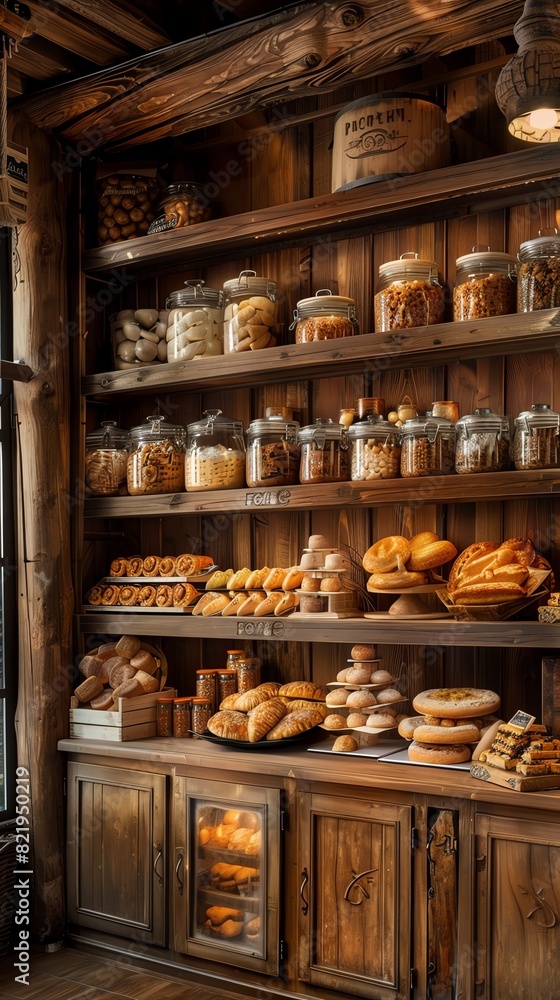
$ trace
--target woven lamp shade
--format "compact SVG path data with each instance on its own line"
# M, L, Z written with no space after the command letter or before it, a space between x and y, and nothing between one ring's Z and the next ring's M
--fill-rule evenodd
M508 129L511 134L526 141L547 143L560 141L560 14L555 0L526 0L523 14L514 27L514 35L520 49L503 68L496 83L496 101L508 123Z

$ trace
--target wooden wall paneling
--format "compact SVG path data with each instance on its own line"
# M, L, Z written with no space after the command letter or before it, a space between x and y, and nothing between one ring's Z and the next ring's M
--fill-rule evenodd
M250 209L254 210L268 206L285 204L310 197L311 189L309 165L310 125L295 125L280 132L270 129L263 115L262 130L249 139L249 161L251 165L251 202ZM280 115L282 109L277 109Z
M541 700L541 670L542 656L547 650L524 650L510 647L502 650L502 671L501 688L496 688L502 696L502 703L499 716L507 721L519 709L526 711L536 717L537 722L541 722L542 705Z
M554 395L554 376L557 366L555 355L551 352L542 352L511 356L506 359L506 376L507 396L505 400L508 414L511 418L513 432L515 419L519 412L531 409L533 403L550 403Z
M509 210L509 246L506 251L517 254L521 243L539 237L539 231L556 227L555 203L549 198L536 201L531 201L514 205Z
M548 727L552 735L557 738L560 736L560 663L559 658L545 655L542 660L542 723Z

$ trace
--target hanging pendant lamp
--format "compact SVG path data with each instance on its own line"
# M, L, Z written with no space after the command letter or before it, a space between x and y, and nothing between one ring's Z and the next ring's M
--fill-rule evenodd
M514 36L519 46L518 51L503 68L496 83L496 101L506 119L510 133L524 141L547 143L560 141L560 15L557 3L552 0L526 0L523 13L514 27Z

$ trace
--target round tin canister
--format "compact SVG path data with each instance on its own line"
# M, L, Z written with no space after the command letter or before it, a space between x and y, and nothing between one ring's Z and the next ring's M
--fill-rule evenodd
M383 92L362 98L345 106L336 116L334 130L332 170L332 192L341 191L379 180L444 167L450 164L450 143L449 128L442 107L425 96L409 93Z

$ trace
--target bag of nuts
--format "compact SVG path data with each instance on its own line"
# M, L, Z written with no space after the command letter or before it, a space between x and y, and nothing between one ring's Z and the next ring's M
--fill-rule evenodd
M116 242L145 235L154 219L162 188L156 165L140 166L113 163L98 166L96 174L96 186L98 197L98 237L100 245Z

